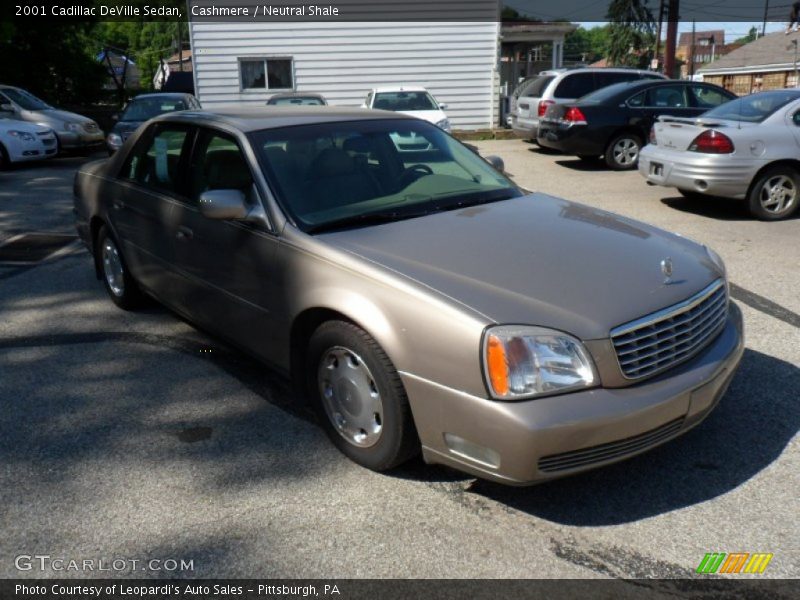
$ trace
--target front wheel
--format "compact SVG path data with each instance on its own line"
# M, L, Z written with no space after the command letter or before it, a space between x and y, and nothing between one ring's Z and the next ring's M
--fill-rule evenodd
M642 140L637 135L629 133L624 133L614 138L609 144L604 157L607 165L614 170L629 170L633 169L637 166L639 155L642 145Z
M748 198L750 212L759 219L767 221L772 221L784 219L792 215L797 209L800 202L800 179L797 170L789 166L779 166L768 170L757 179L751 189Z
M127 267L116 239L106 226L102 226L98 233L96 242L95 251L103 282L110 298L116 305L125 310L131 310L141 305L143 300L143 296Z
M306 361L307 387L322 426L335 446L353 461L376 472L390 469L406 461L419 451L419 442L407 398L398 374L388 357L374 339L356 325L342 321L330 321L321 325L311 337Z

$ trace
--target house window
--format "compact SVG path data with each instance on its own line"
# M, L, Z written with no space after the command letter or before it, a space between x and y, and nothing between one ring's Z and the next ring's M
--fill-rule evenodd
M240 72L242 90L279 90L294 89L292 62L292 58L270 58L266 59L240 59Z

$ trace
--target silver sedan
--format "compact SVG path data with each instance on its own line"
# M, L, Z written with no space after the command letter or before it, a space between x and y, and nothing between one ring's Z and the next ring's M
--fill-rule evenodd
M651 184L677 188L686 197L705 195L746 200L752 214L762 220L778 220L787 218L795 212L800 204L800 90L793 89L764 92L741 98L709 111L697 119L661 117L651 132L650 144L642 150L639 163L640 174Z

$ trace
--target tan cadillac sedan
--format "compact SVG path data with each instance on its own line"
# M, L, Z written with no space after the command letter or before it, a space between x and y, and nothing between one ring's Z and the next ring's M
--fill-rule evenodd
M682 434L706 417L726 390L743 352L742 314L729 300L724 264L711 249L647 225L562 199L524 192L503 175L500 159L482 159L433 124L395 113L321 107L269 107L258 112L178 113L148 121L110 160L88 164L75 177L77 229L93 255L96 272L116 305L131 310L147 295L291 377L303 397L313 403L332 442L355 462L375 470L391 469L421 451L425 459L503 483L527 484L582 471L628 458Z

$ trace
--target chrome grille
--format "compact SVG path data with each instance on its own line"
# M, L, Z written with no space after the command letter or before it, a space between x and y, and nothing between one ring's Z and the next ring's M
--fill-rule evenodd
M640 379L664 371L686 360L704 348L722 329L727 318L728 300L724 280L717 280L699 293L680 303L616 328L610 333L622 373L628 379Z
M637 453L665 441L679 432L683 425L684 418L680 417L659 427L635 436L600 445L543 457L538 462L539 469L544 472L555 472L579 468L616 459Z

